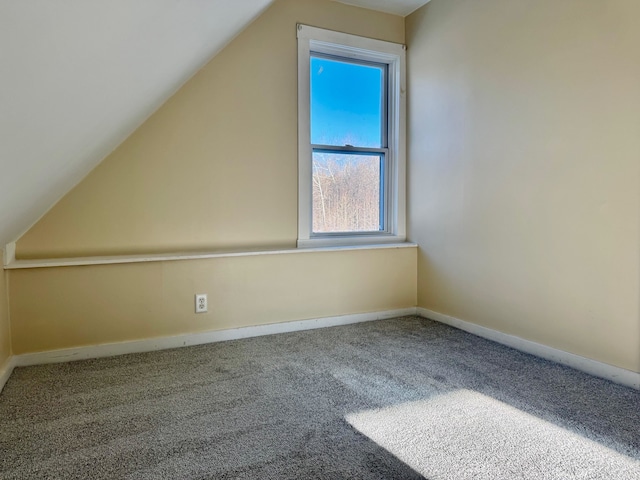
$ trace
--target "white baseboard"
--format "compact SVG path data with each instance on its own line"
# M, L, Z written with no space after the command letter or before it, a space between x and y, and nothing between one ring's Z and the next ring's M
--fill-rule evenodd
M634 372L550 347L484 327L446 315L419 307L416 312L420 316L446 324L484 338L510 347L584 372L602 378L636 389L640 390L640 373Z
M17 355L12 356L0 372L0 392L15 367L65 362L135 353L139 353L239 339L352 324L417 314L422 317L440 322L524 352L562 364L601 378L640 390L640 374L510 335L449 316L422 308L409 307L404 309L312 319L199 333L73 348Z
M4 365L0 366L0 393L1 393L5 385L12 373L16 365L14 356L10 356Z
M402 309L313 319L231 329L140 340L105 344L17 355L13 357L16 366L26 366L55 363L114 356L133 353L139 353L190 346L269 335L337 326L380 320L409 315L415 315L416 311L415 307Z

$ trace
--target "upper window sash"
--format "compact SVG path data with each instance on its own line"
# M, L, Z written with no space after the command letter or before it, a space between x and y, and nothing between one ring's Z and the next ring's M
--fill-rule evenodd
M315 59L321 59L332 60L338 62L343 62L355 65L361 65L367 67L372 67L381 70L382 75L381 86L381 93L380 104L381 108L380 115L381 119L380 132L380 146L374 148L387 148L389 135L388 129L389 121L388 115L389 101L389 66L385 63L368 61L355 58L340 57L335 55L331 55L314 51L310 51L310 58ZM364 146L355 144L349 146L356 147L362 147Z

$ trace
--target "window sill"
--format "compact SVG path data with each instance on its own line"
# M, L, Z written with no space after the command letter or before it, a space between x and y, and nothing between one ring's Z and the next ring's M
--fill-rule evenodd
M304 249L330 247L349 247L378 246L388 244L404 244L406 238L402 236L392 235L374 235L326 236L315 237L308 239L299 239L296 246L300 249Z

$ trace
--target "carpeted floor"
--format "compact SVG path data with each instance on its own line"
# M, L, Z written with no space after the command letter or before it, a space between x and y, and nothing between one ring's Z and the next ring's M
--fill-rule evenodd
M640 479L640 393L510 349L437 323L415 317L405 318L113 358L16 369L0 396L0 479L412 479L635 479Z

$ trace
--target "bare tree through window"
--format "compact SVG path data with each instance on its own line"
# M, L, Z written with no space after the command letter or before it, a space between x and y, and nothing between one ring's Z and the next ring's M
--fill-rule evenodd
M380 187L381 183L381 155L342 154L313 152L313 231L318 233L333 232L367 232L380 231L381 207Z

